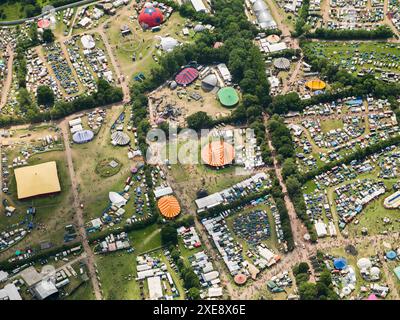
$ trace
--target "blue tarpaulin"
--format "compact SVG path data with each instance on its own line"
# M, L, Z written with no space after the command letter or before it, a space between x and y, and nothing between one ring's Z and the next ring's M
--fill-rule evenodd
M335 269L342 270L346 268L347 266L347 260L344 258L336 258L335 260L334 258L333 264L335 268Z

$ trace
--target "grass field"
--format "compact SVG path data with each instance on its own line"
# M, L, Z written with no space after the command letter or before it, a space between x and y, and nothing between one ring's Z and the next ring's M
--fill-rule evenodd
M329 119L327 120L322 120L320 124L321 128L321 130L325 133L326 133L332 130L338 129L342 129L343 127L343 121L341 120Z
M316 42L308 42L304 44L304 46L313 50L317 56L323 57L347 69L354 67L352 71L357 72L364 68L380 68L385 71L395 71L399 72L400 68L400 47L398 44L379 42L361 42L353 41L347 42L325 41L320 41ZM365 63L352 63L355 56L363 59ZM381 63L387 63L387 65L373 65L374 62ZM395 66L388 65L394 62Z
M129 236L134 252L130 254L122 251L105 255L100 255L96 256L96 261L100 276L105 299L112 299L110 300L120 299L125 300L140 299L140 290L139 283L135 281L136 271L136 256L152 250L151 256L160 257L162 261L166 263L168 268L181 295L180 298L183 298L183 288L180 278L171 268L166 258L163 254L162 250L157 249L161 247L161 239L159 226L154 224L144 229L131 232ZM146 283L145 281L145 292L147 292Z
M95 300L95 296L93 292L91 283L90 281L86 281L80 285L78 289L77 289L70 295L65 298L65 300Z
M79 185L79 190L81 199L85 206L84 215L87 220L95 217L99 217L108 204L108 195L109 191L121 191L125 185L125 181L128 176L130 167L126 147L115 147L111 145L110 128L112 124L123 110L121 107L115 107L107 110L107 116L105 122L98 133L92 141L88 143L80 145L75 144L72 148L73 161ZM100 161L109 158L116 158L121 165L119 172L112 176L104 178L96 174L96 167Z
M178 40L185 42L191 38L184 38L181 33L185 19L181 17L178 13L173 13L167 21L163 23L159 32L143 31L137 21L136 17L132 16L132 11L120 13L117 19L112 21L106 31L111 45L115 48L115 53L120 64L122 73L126 75L130 79L136 74L140 72L149 73L152 67L157 64L152 55L156 53L155 44L159 43L156 36L165 36L168 34ZM122 36L120 29L124 25L128 25L133 34L126 36ZM134 54L136 54L136 61L131 60ZM140 54L142 57L140 60Z
M37 211L34 221L37 227L24 239L14 247L0 255L1 256L7 255L11 249L12 252L15 248L23 248L26 246L36 246L42 241L48 241L58 245L63 244L64 227L72 222L74 217L74 211L69 204L72 203L71 185L67 169L65 155L63 151L53 151L32 156L29 160L29 165L33 165L50 161L56 161L59 179L61 187L61 192L57 194L40 197L35 197L31 199L21 200L17 200L15 179L13 176L9 185L10 196L5 198L17 208L17 212L12 217L0 216L0 226L1 230L9 229L14 224L18 223L24 219L28 207L34 206Z

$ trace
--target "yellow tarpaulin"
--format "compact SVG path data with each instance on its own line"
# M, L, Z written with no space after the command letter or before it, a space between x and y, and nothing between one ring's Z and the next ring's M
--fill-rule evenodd
M22 199L39 195L53 193L61 191L60 183L58 177L56 162L52 161L36 165L22 167L14 170L17 186L18 199Z

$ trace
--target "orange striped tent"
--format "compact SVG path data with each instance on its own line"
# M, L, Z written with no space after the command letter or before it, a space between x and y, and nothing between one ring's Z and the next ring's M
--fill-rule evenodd
M164 196L158 200L158 207L160 211L163 216L170 219L175 217L180 214L181 209L178 200L173 196Z
M204 146L201 152L201 155L203 162L210 166L215 167L221 167L227 165L232 164L234 157L235 152L233 146L227 143L222 140L216 141L210 142Z

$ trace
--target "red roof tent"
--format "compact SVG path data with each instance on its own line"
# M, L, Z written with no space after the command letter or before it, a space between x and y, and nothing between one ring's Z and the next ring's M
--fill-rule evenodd
M191 83L195 80L196 80L199 75L199 73L197 69L191 67L187 67L182 70L176 75L175 80L179 85L185 86Z
M151 28L157 26L158 26L162 23L164 18L162 13L159 8L149 7L144 7L139 15L139 21L140 25L144 28Z
M50 20L46 19L40 19L37 24L39 28L46 29L50 27Z

